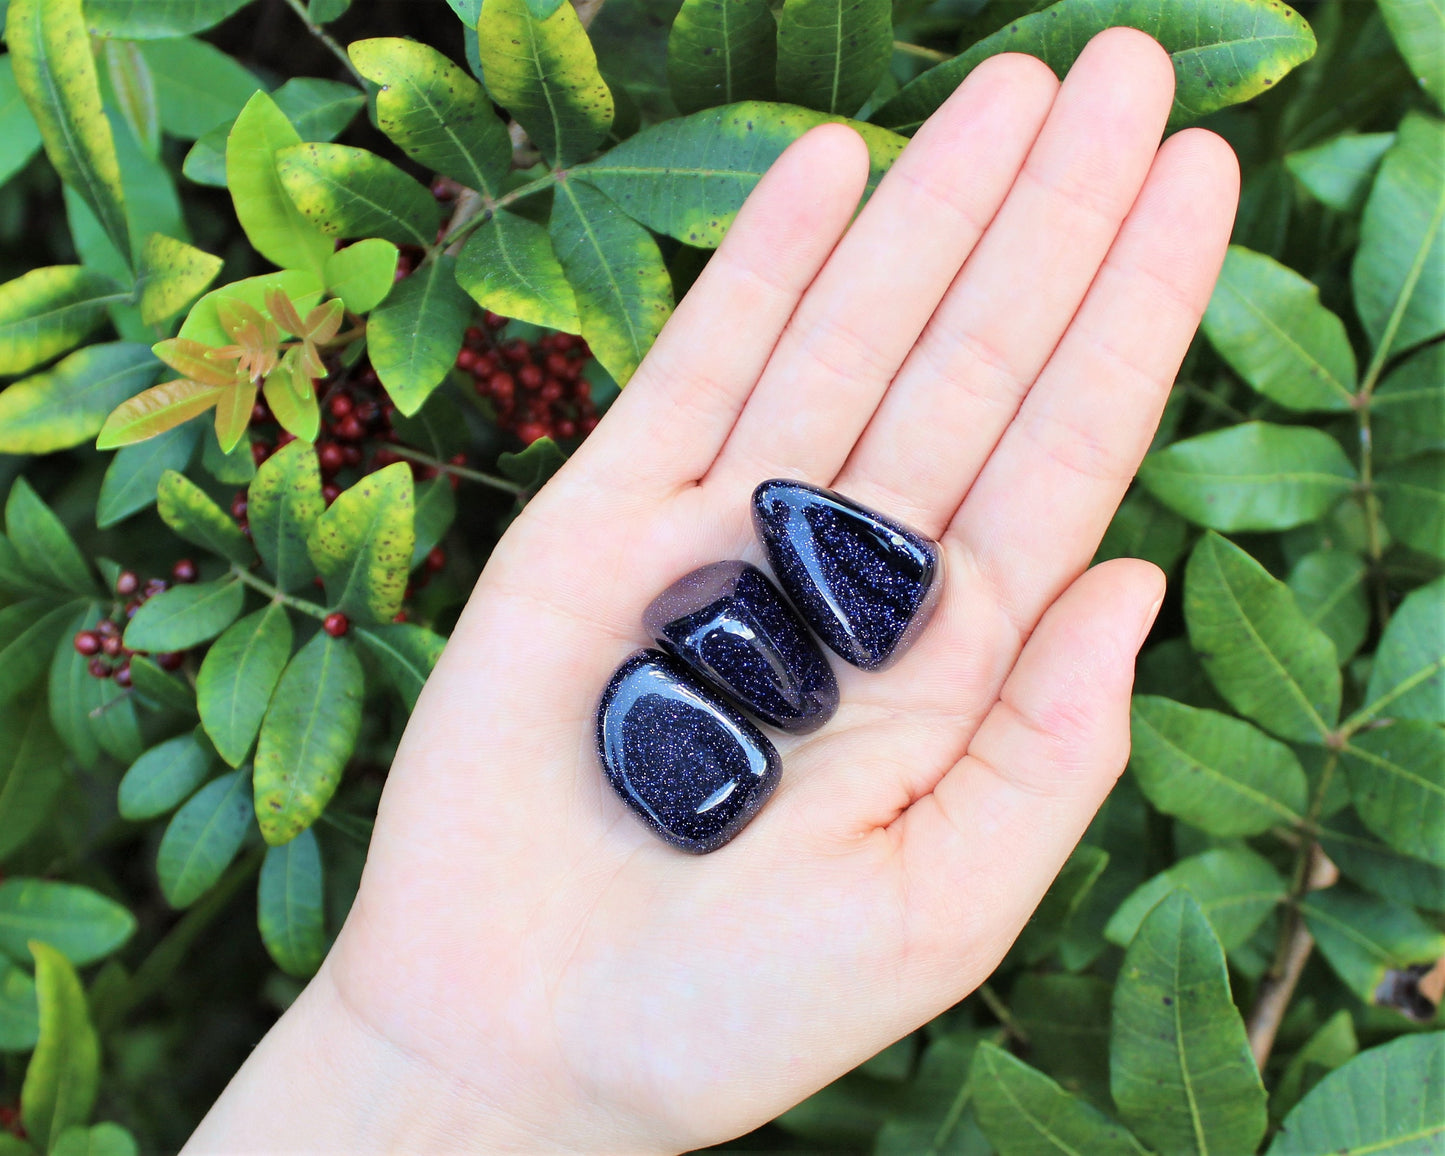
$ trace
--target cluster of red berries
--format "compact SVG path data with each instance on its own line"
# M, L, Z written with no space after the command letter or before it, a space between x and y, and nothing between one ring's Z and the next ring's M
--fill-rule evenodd
M28 1134L22 1123L21 1114L18 1105L0 1105L0 1134L10 1134L22 1140L27 1139Z
M591 353L582 338L564 333L552 333L533 343L518 339L498 341L499 332L507 323L507 319L488 311L483 326L469 327L455 365L474 379L476 392L491 403L497 426L516 435L526 445L548 435L556 440L575 439L591 432L598 420L589 382L580 375Z
M88 672L97 679L113 678L118 686L128 689L132 683L130 660L134 655L147 653L125 647L122 640L123 628L114 618L108 617L101 620L95 627L77 632L73 641L76 652L89 659ZM122 571L116 579L115 594L127 601L122 615L128 622L148 599L176 585L194 583L198 575L195 563L189 559L182 559L173 566L170 580L152 577L143 584L135 571ZM163 670L176 671L184 662L185 652L166 652L154 656L156 662Z

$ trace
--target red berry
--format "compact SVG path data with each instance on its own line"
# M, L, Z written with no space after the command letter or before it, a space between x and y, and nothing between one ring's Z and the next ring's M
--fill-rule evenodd
M101 658L97 657L91 659L87 667L90 674L97 679L104 679L110 677L111 673L111 667Z
M364 425L368 426L377 421L381 414L381 409L376 401L368 399L359 403L354 411L356 419Z
M344 393L334 393L328 401L328 409L333 418L343 418L352 413L354 404L350 396Z
M518 438L528 445L548 435L548 428L540 422L528 421L518 426L516 431Z
M487 336L480 327L473 325L466 328L464 335L464 343L469 349L478 350L484 346L487 340Z
M196 564L191 559L183 558L176 562L172 569L172 578L176 583L187 584L195 582L198 576L198 570Z
M114 671L114 678L117 685L123 688L129 688L132 684L132 676L129 662L125 661Z
M252 442L251 450L254 463L259 466L270 456L270 449L266 443L259 441Z
M581 418L579 422L579 427L583 435L590 433L595 429L598 423L598 417L590 415Z
M517 379L524 388L534 390L542 387L545 377L542 368L530 362L521 366L517 373Z
M358 441L365 437L367 431L355 414L349 414L334 425L333 433L337 438L347 441Z
M551 348L559 353L563 353L570 349L575 345L576 339L573 335L562 332L558 332L551 335L550 342Z
M426 558L425 563L428 569L434 572L438 572L444 568L446 564L446 553L439 547L434 547L428 554Z
M328 483L322 486L321 492L327 508L334 502L341 492L340 488L333 484Z
M491 375L487 382L487 387L490 395L499 399L509 399L514 396L515 388L515 379L510 373L498 372Z
M278 432L274 448L279 449L287 445L296 440L296 435L286 430L282 430Z
M169 585L165 579L157 578L151 578L146 583L142 592L142 599L148 599L166 591Z
M355 466L360 464L362 457L360 448L354 444L348 444L342 447L344 459L347 466Z
M77 633L74 638L74 645L77 652L84 656L90 657L99 653L102 646L102 641L96 632L89 630L84 630Z
M454 466L465 466L467 461L467 456L465 452L460 452L455 454L449 459L449 463Z
M491 311L487 311L484 315L484 322L487 327L494 330L498 330L506 326L508 319Z
M124 647L120 636L113 635L103 638L100 642L100 649L107 657L115 657L119 655Z
M176 671L184 664L184 652L165 652L154 656L157 663L164 671Z
M375 468L379 468L390 465L402 460L400 456L393 451L385 447L382 447L377 449L373 455L372 463Z
M324 442L317 446L318 461L323 474L333 474L342 468L345 463L344 454L340 445L334 442Z
M336 612L327 615L323 623L323 629L330 637L339 638L345 635L349 628L349 620L344 614Z
M567 376L571 363L562 353L554 352L547 355L544 363L547 372L555 376Z
M498 359L493 353L482 353L477 355L472 372L475 377L484 378L495 372L498 367Z
M393 619L393 622L398 623L403 623L407 622L408 618L407 612L404 610L399 610Z
M579 379L574 382L572 392L572 396L579 401L590 400L591 390L591 383L585 379Z
M530 358L530 348L526 342L520 339L514 339L504 344L501 348L501 353L507 360L517 363L527 362Z
M271 420L271 414L267 405L262 401L258 401L253 404L251 419L253 423L262 423Z
M538 392L539 400L549 405L561 400L564 395L563 384L554 378L547 381Z
M576 422L568 419L563 419L557 423L557 433L559 437L567 439L573 438L577 435L578 429Z
M475 368L478 352L464 345L457 355L455 363L456 367L466 372L472 372Z
M248 506L247 495L245 491L240 491L234 497L230 507L230 511L233 518L239 520L244 519L247 514Z
M101 620L95 628L95 632L102 638L113 636L119 636L120 630L118 626L113 620L107 618Z
M133 571L125 570L118 575L115 585L115 592L121 597L128 597L135 593L140 586L138 575Z

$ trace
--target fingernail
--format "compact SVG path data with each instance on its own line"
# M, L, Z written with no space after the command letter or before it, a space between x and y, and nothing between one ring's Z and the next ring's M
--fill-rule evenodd
M1161 595L1153 604L1143 618L1136 646L1136 651L1142 647L1152 628L1162 606L1165 595Z

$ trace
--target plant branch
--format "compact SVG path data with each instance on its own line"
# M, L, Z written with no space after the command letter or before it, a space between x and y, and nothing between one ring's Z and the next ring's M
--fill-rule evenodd
M976 993L1004 1028L1006 1032L1021 1044L1026 1045L1030 1042L1028 1035L1006 1005L986 981L979 986Z
M912 56L934 63L940 63L952 59L950 54L923 46L896 39L892 42L893 51Z
M326 609L311 602L286 594L273 585L242 567L233 564L231 572L237 579L261 593L271 600L318 619L325 619L328 613Z
M398 444L392 444L387 448L399 456L428 466L448 474L494 488L515 496L523 492L524 487L508 479L446 462L424 452Z
M356 82L364 91L367 86L366 79L353 64L345 49L320 26L312 22L301 0L284 0L315 38L319 41L340 61Z
M458 208L437 245L437 249L445 249L465 238L473 229L489 220L499 210L536 193L551 187L558 181L560 174L556 171L549 171L546 175L520 186L494 199L477 192L470 199L464 194L458 203Z

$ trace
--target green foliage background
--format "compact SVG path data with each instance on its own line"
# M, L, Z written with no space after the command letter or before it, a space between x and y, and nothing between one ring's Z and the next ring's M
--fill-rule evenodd
M812 124L848 118L866 138L878 180L914 129L979 61L1004 50L1035 53L1061 74L1093 33L1119 23L1149 31L1173 54L1178 88L1170 127L1202 122L1231 140L1246 174L1233 248L1154 445L1099 554L1146 556L1170 572L1172 594L1140 662L1131 767L1002 966L979 992L731 1149L956 1154L1422 1152L1445 1142L1445 594L1445 12L1435 0L1321 0L1294 11L1273 0L785 0L612 0L575 9L561 0L474 0L351 7L341 0L0 0L0 494L0 1153L174 1151L259 1035L317 967L354 896L380 786L408 713L498 532L576 444L540 438L523 451L454 365L483 309L510 319L502 340L581 333L603 398L626 381L770 160ZM324 494L317 393L370 365L396 413L392 461ZM154 595L125 624L131 685L90 676L73 635L123 611L119 574L164 575L186 556L201 578ZM248 424L258 388L291 440L256 466ZM340 637L318 627L338 611L351 623ZM226 509L239 487L249 532Z

